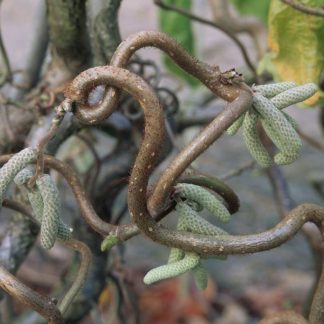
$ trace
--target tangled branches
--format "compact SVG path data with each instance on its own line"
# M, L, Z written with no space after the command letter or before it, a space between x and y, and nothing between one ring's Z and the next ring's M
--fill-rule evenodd
M274 162L292 163L299 151L299 141L290 120L279 110L292 103L287 99L293 90L300 95L301 88L292 88L292 84L279 85L275 91L272 86L250 88L243 82L242 77L233 70L221 72L218 66L210 66L190 56L171 38L160 32L141 32L123 41L114 54L110 65L91 68L79 74L65 90L66 99L58 108L54 122L48 133L35 148L28 148L13 156L7 155L0 156L0 162L5 164L0 171L0 194L2 198L10 183L18 173L16 184L26 184L29 190L29 199L35 217L41 225L42 244L46 248L51 248L56 238L65 239L64 244L78 250L77 242L64 235L67 227L58 219L57 196L51 195L55 205L47 205L49 200L45 192L51 185L43 183L49 177L43 175L44 167L54 169L63 175L73 192L84 219L97 232L103 236L107 236L102 245L103 250L108 249L119 242L126 240L140 231L152 240L171 248L168 265L155 269L144 278L145 282L149 283L193 270L198 286L205 288L207 275L200 262L201 257L254 253L271 249L282 244L295 235L306 222L314 222L323 235L324 208L310 204L304 204L294 209L276 226L262 233L246 235L231 235L200 217L198 213L204 207L223 221L229 221L231 213L236 212L239 204L235 193L219 180L206 176L182 177L191 163L227 130L235 122L242 123L243 119L245 129L249 129L247 146L255 148L258 143L255 128L259 117L265 129L280 151ZM121 91L126 91L140 106L143 111L145 124L142 142L131 172L128 187L128 203L132 224L124 225L114 225L104 221L97 215L76 174L68 165L44 153L44 147L55 134L66 111L71 110L82 124L97 124L107 118L116 110ZM157 94L147 82L126 68L132 55L139 49L148 45L163 50L182 68L202 82L216 95L229 102L223 111L181 151L160 176L151 191L148 187L150 178L159 160L159 154L165 142L166 133L164 112ZM88 266L82 266L74 286L59 304L60 313L64 313L84 280ZM310 323L318 323L323 313L323 307L320 301L324 294L321 279L314 298L310 315ZM177 230L160 225L159 220L167 215L174 207L179 216ZM97 104L89 105L89 94L96 86L105 86L104 98ZM20 173L30 163L37 163L34 178L29 174L21 181ZM22 298L34 309L47 318L49 314L41 313L32 301L35 296L31 293ZM62 319L61 315L52 304L50 314L58 314L52 321L58 324ZM16 285L17 291L9 292L19 298L28 288ZM314 88L302 95L297 101L303 100L314 92ZM38 193L41 203L34 203L31 194ZM85 263L89 265L90 259L88 252L84 254ZM259 164L268 166L268 158ZM275 133L270 132L270 126L275 128Z

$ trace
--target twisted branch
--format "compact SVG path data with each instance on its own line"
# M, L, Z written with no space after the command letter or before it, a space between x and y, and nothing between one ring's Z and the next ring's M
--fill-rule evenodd
M128 204L129 202L129 208L135 224L142 230L145 228L144 232L149 231L150 226L144 224L149 220L154 221L148 213L146 209L146 194L148 181L157 160L159 149L163 143L163 137L165 133L164 124L163 112L157 97L150 87L139 77L125 70L110 66L89 69L79 75L74 80L66 91L66 95L72 100L78 102L82 101L84 94L88 94L91 88L103 83L122 88L131 94L140 103L145 115L145 123L144 138L139 152L133 167L132 174L130 178ZM190 164L193 160L211 145L213 141L219 137L239 115L246 110L251 101L251 94L242 90L242 94L235 100L199 135L196 138L186 149L181 152L177 158L166 171L160 179L151 197L153 202L154 210L161 208L165 203L166 198L168 197L176 180L181 174ZM159 212L151 213L155 215Z
M159 49L166 53L174 62L184 70L199 80L204 84L216 95L227 101L232 101L238 96L242 86L238 84L233 85L227 82L223 82L222 74L218 66L212 66L202 62L193 57L184 50L174 39L163 33L152 31L146 31L135 34L129 37L120 44L112 58L110 65L112 66L125 68L128 64L133 54L138 50L145 47L154 47ZM76 108L76 114L80 122L87 124L95 124L100 122L107 118L115 109L121 93L114 88L109 87L104 97L99 104L93 106L89 106L86 97L82 96L82 90L75 88L79 95L75 97L80 100ZM85 73L78 76L78 82L80 83L89 81ZM104 79L97 83L99 79L94 83L99 85L104 83ZM91 88L88 82L88 90ZM68 91L66 96L70 97ZM76 81L73 85L76 86Z
M156 215L164 206L176 180L191 163L211 145L214 141L218 139L235 120L248 109L251 103L251 95L245 91L241 91L239 97L225 107L225 109L199 134L192 140L188 146L183 149L171 163L159 179L155 187L151 196L149 197L148 206L151 215Z
M92 254L89 248L85 243L75 240L71 240L65 241L61 240L60 243L67 247L76 251L80 253L81 257L80 267L71 287L70 288L59 303L58 307L62 314L65 314L68 308L82 287L87 277L88 272L92 261Z

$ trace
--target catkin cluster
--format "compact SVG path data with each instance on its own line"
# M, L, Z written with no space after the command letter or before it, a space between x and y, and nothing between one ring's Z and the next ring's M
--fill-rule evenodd
M175 208L178 218L177 230L213 236L228 235L228 233L199 216L198 212L205 208L212 214L222 222L228 222L231 216L229 212L218 198L206 189L200 186L192 184L180 183L175 186L175 197L177 204ZM149 271L144 278L144 283L149 284L165 279L177 276L189 271L192 271L197 286L201 289L205 289L207 286L208 276L206 271L201 262L199 254L193 253L189 253L177 248L171 248L167 264L160 266Z
M19 187L26 187L28 199L33 210L33 215L35 219L40 225L41 228L40 233L41 244L44 248L49 249L53 246L57 238L64 240L67 240L71 238L71 229L66 226L60 219L60 203L59 194L55 184L51 179L49 175L41 175L36 181L36 188L30 189L25 185L33 175L33 173L27 166L37 159L37 150L30 148L26 148L13 156L0 170L0 203L2 203L6 191L11 182L14 181Z
M72 229L67 226L60 218L61 209L59 193L57 188L54 182L48 174L41 175L36 181L36 187L30 190L26 185L29 180L33 175L33 173L29 168L25 168L18 173L14 179L16 185L23 189L27 190L27 196L33 211L33 215L35 219L40 225L40 241L42 246L46 249L52 248L56 240L56 239L67 240L71 240Z
M227 133L233 136L243 124L243 137L247 148L252 156L261 167L269 167L274 162L280 165L284 165L292 163L298 158L302 143L296 131L297 125L295 120L281 110L289 106L305 100L313 95L317 90L316 84L310 83L298 87L294 82L284 82L280 83L256 86L252 87L254 93L252 107L228 128ZM272 158L260 140L257 130L257 126L259 119L265 132L278 149L279 152Z

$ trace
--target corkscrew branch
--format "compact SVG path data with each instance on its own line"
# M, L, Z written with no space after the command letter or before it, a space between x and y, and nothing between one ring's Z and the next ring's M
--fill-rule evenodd
M200 61L189 54L172 38L165 33L154 31L144 31L130 36L119 45L114 54L111 60L110 65L115 67L126 68L133 54L138 50L145 47L152 47L160 49L166 54L181 68L188 73L202 82L206 86L216 95L227 101L233 101L239 95L241 88L241 84L230 84L224 81L222 74L218 66L213 66ZM102 121L112 114L115 110L120 96L120 91L112 87L108 87L104 96L100 103L94 106L89 106L85 96L80 96L76 109L76 113L77 117L81 123L90 124L96 124ZM69 97L68 90L66 95Z

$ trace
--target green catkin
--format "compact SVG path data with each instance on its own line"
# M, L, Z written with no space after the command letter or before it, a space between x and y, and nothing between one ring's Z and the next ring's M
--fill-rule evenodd
M175 208L176 211L179 216L179 219L177 228L178 230L187 231L200 234L213 235L213 236L218 235L228 235L227 232L217 227L200 217L196 211L190 206L186 203L182 202L178 202ZM184 256L185 252L180 249L176 248L171 248L168 260L168 264L181 260ZM224 259L222 256L220 259Z
M46 249L52 248L54 244L58 234L59 219L60 211L60 203L59 194L57 189L55 185L52 181L49 175L45 174L35 180L41 194L43 201L43 215L40 233L40 237L41 245Z
M228 233L220 228L212 224L199 216L199 214L194 210L186 203L182 202L178 202L175 208L176 211L179 216L179 224L185 224L181 228L177 227L177 229L194 233L215 236L224 235L228 235ZM173 260L177 259L178 260L182 258L184 254L183 250L179 250L177 255L175 251L173 252L172 259ZM227 256L215 256L216 259L223 260L227 259Z
M244 119L245 114L242 114L226 131L228 135L232 136L236 134L240 127L242 126Z
M270 155L263 145L261 141L257 132L257 128L258 115L253 111L251 110L246 113L243 125L243 138L246 146L251 155L262 168L265 168L271 166L273 162Z
M198 213L185 203L184 202L178 202L175 208L180 220L182 217L185 221L186 228L183 230L189 230L195 233L209 235L213 236L224 235L228 235L228 233L220 228L210 223L204 219L199 216Z
M291 116L285 112L284 111L282 112L283 114L295 130L298 128L298 122Z
M204 209L203 206L199 205L197 202L188 200L185 202L194 210L198 212L202 211Z
M73 229L69 227L61 221L59 223L58 229L57 238L61 240L66 241L70 240L72 237L72 235Z
M280 94L281 92L292 88L296 86L297 85L293 82L285 82L281 83L271 84L267 85L255 86L252 88L266 97L270 98ZM231 136L235 135L239 129L240 129L243 124L245 114L243 114L226 130L227 134ZM277 99L274 100L277 101Z
M35 191L28 191L27 195L31 206L33 210L33 214L35 218L39 223L41 225L43 217L43 200L41 195L38 189L35 189ZM64 240L69 240L72 238L72 234L73 230L60 219L59 222L57 235L57 239Z
M36 184L36 188L30 189L25 188L27 192L27 196L33 211L33 215L36 221L41 225L43 217L43 198ZM14 179L17 186L21 187L28 182L28 181L33 175L32 169L25 168L19 172ZM57 238L63 240L70 240L72 237L72 229L68 226L60 219L58 229Z
M275 155L274 159L276 164L281 165L285 165L293 163L299 156L299 150L297 151L290 151L289 144L285 141L283 141L277 131L273 129L271 125L265 120L262 120L262 125L267 135L280 151L280 152Z
M196 202L208 210L222 222L227 222L230 220L231 216L229 212L219 199L218 199L211 193L206 189L202 187L196 185L183 183L178 183L175 187L177 193L182 197Z
M30 163L34 161L37 157L37 150L30 148L26 148L13 156L8 162L4 164L0 170L0 206L3 200L5 192L11 181L12 181L19 171L26 167Z
M186 252L184 257L182 260L155 268L151 270L145 275L144 280L144 284L151 284L161 280L171 278L183 274L188 271L194 268L199 264L200 258L199 254Z
M195 266L193 265L188 266L188 253L176 248L171 248L167 264L151 270L147 274L144 278L144 283L149 284L164 279L176 276L192 269L196 284L201 289L206 289L208 277L207 273L201 264L199 255L191 254L198 260ZM199 216L196 210L194 210L191 205L186 204L191 201L187 201L185 202L179 200L175 208L178 215L179 215L177 229L180 231L186 231L199 234L214 235L228 235L228 233L210 223ZM189 190L189 197L195 188L187 188L188 184L182 184L176 189L180 191L182 195ZM182 191L182 185L185 185L187 190ZM222 255L219 259L225 259Z
M114 234L110 234L102 241L101 246L101 251L103 252L109 250L119 242L118 236Z
M289 89L296 87L296 84L293 82L282 82L278 83L268 84L264 85L252 86L252 89L257 92L268 98L271 98Z
M38 221L41 226L43 215L43 200L41 195L38 189L33 189L35 190L27 190L27 196L33 211L33 215L36 221Z
M275 163L280 164L287 164L291 163L297 159L301 146L301 142L295 130L298 126L296 122L293 118L279 110L298 102L305 100L316 92L316 86L313 84L307 84L297 88L294 82L283 82L283 83L252 87L255 92L253 100L253 107L260 114L263 127L270 138L280 151L274 158ZM230 220L230 215L227 210L216 197L211 194L208 190L196 185L179 183L175 188L178 195L188 200L185 202L179 201L176 206L176 210L179 215L178 230L184 230L199 234L212 235L228 235L226 232L203 219L198 214L199 207L203 207L207 209L221 220L226 221ZM207 273L201 264L199 255L185 252L176 248L172 248L169 257L168 264L154 269L148 272L143 281L148 284L164 279L173 277L192 269L196 283L199 288L204 289L207 287ZM251 154L262 167L269 167L273 162L271 157L263 145L258 136L257 131L258 114L251 108L227 129L228 134L233 135L236 133L243 123L243 134L245 143ZM266 98L272 98L271 101Z
M40 193L38 189L38 188L29 189L25 187L25 188L27 192L27 196L33 211L33 215L36 221L37 221L40 225L42 221L43 207L43 201ZM33 175L33 172L28 168L24 168L15 176L14 180L15 184L21 188L22 186L26 184Z
M185 252L183 250L176 248L172 248L171 247L170 252L168 259L168 264L173 263L180 260L184 257ZM184 214L180 214L178 220L177 230L182 231L186 231L187 229L186 221L185 216Z
M278 94L270 100L279 110L283 109L287 107L303 101L307 99L316 93L317 89L316 85L312 83L309 83L289 89Z
M184 255L185 254L183 250L176 248L171 248L170 251L167 263L170 264L178 261L182 259L183 259Z
M14 181L17 186L22 186L27 183L29 179L33 176L32 169L31 171L30 167L27 167L18 172L16 176L14 177Z
M207 288L208 282L208 274L206 270L202 265L200 261L196 267L192 269L193 276L196 284L199 289L203 290Z
M283 82L279 83L269 84L265 85L253 86L252 89L256 92L266 97L267 98L271 98L271 102L279 109L285 108L289 106L305 100L314 95L317 90L317 86L313 83L309 83L301 86L296 86L295 82ZM228 135L233 135L237 133L238 129L242 126L244 118L243 114L239 119L234 122L227 130Z
M282 113L271 101L260 94L256 93L253 97L253 107L258 111L262 118L266 120L268 124L271 124L271 127L276 130L277 133L280 137L282 142L286 142L290 152L294 152L297 153L300 149L302 144L300 139L298 135L295 130L286 118Z

